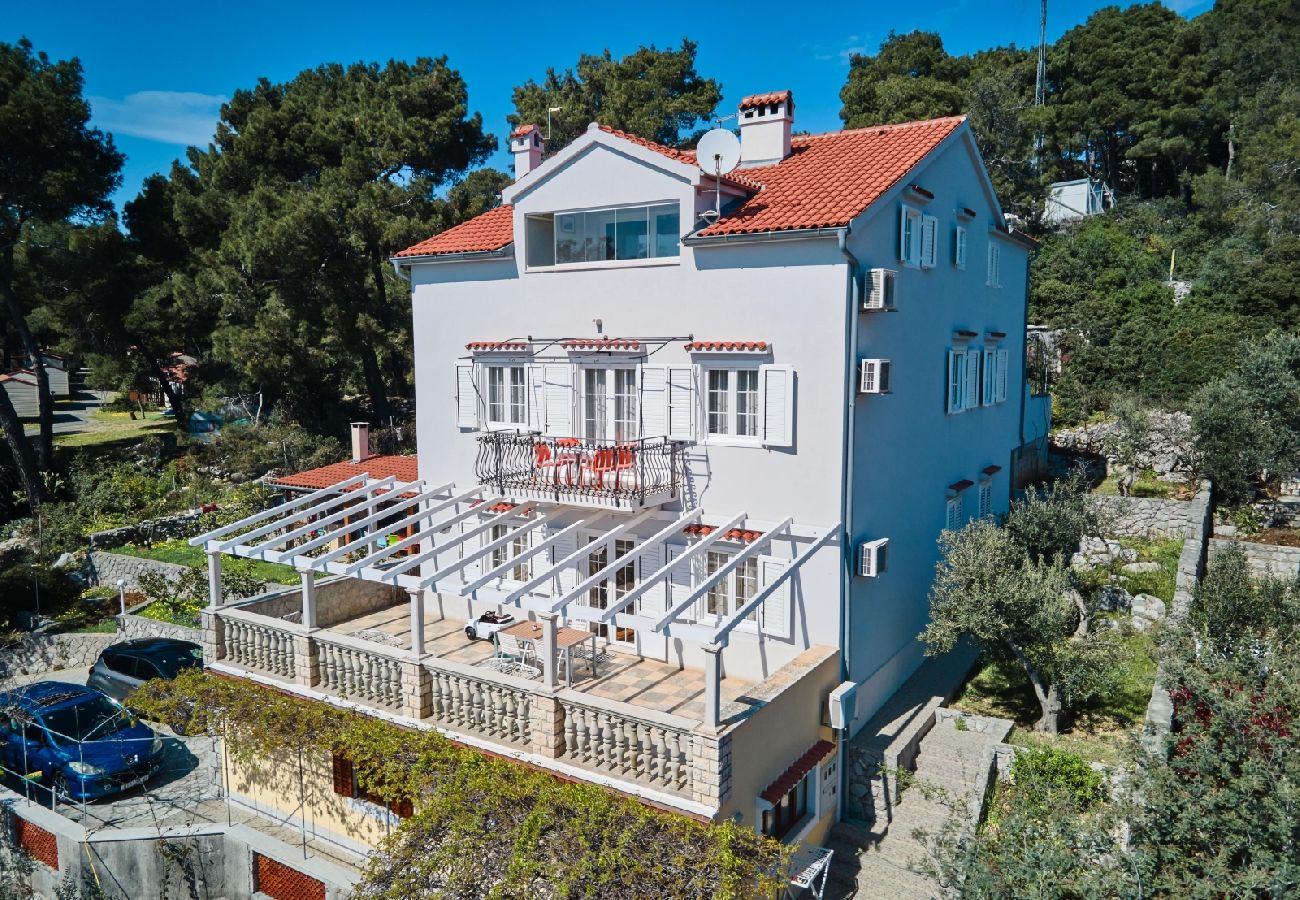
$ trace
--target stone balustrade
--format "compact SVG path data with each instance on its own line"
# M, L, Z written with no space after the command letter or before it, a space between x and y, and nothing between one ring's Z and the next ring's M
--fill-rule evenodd
M697 724L693 720L565 691L559 701L564 714L564 759L583 767L605 772L620 778L639 781L673 793L691 792L692 732Z
M532 719L538 705L539 684L525 680L442 659L430 659L423 664L430 674L431 718L439 725L455 731L473 734L496 742L528 747L533 741Z
M302 626L239 610L226 610L215 613L220 625L216 630L220 650L216 656L228 664L246 668L288 680L295 680L299 670L295 652L295 636L303 631ZM205 628L205 644L208 639L209 630Z
M401 659L368 642L344 636L317 631L310 636L315 649L318 674L317 689L333 695L396 711L401 710L403 703L403 683Z

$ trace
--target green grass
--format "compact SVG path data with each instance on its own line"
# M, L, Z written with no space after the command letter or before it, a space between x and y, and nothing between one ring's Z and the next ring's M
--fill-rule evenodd
M1123 573L1127 581L1122 584L1132 594L1146 593L1161 598L1167 605L1172 603L1178 563L1183 547L1183 542L1175 539L1160 539L1148 541L1120 538L1121 545L1138 551L1140 561L1156 561L1162 566L1158 572L1146 573Z
M98 410L91 414L85 430L75 433L54 435L54 442L60 447L88 447L138 441L150 436L169 432L176 433L174 419L157 412L148 412L142 420L138 411L133 421L129 413Z
M186 540L178 539L153 544L148 547L130 544L113 549L112 552L174 564L195 567L206 566L206 554L202 548L190 546ZM285 584L297 584L300 580L298 573L289 566L253 560L239 562L248 568L248 574L261 581Z
M137 611L136 615L172 624L182 625L193 628L198 627L198 619L202 606L201 602L178 609L162 603L156 602L148 605Z
M1162 498L1167 499L1174 498L1178 492L1179 485L1161 481L1155 477L1154 471L1145 470L1138 475L1133 485L1130 496L1141 498ZM1118 474L1110 474L1093 490L1093 494L1108 496L1118 496L1117 482Z

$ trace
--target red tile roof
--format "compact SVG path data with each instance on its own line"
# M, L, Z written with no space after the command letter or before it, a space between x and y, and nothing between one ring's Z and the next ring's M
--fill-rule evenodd
M701 352L752 351L763 352L769 348L769 343L765 341L694 341L686 343L686 351L691 352Z
M962 479L948 486L951 491L959 492L965 490L974 485L974 482L968 479Z
M604 125L599 125L600 130L638 145L662 154L680 162L692 165L697 165L697 158L694 151L685 151L670 147L645 138Z
M268 480L269 485L315 490L327 487L365 472L376 479L392 476L399 482L412 482L418 479L418 461L416 456L388 455L377 455L358 463L347 461L332 464Z
M760 793L760 797L768 803L776 804L800 782L814 767L835 750L835 744L826 740L820 740L807 751L774 782Z
M516 506L516 504L508 501L494 503L485 509L486 512L496 514L508 512ZM533 511L533 507L525 507L517 513L522 516L527 516L531 515ZM470 507L476 507L483 503L482 497L469 501Z
M25 384L34 386L37 384L34 373L26 370L18 370L6 374L0 375L0 382L14 381Z
M722 537L726 540L752 542L762 537L764 533L759 531L731 528ZM707 536L716 531L718 527L696 523L688 525L683 529L683 533L689 536Z
M394 254L394 258L429 256L460 253L485 252L501 249L513 242L513 226L512 205L502 205L444 231L426 240Z
M526 136L526 135L538 130L538 126L534 124L526 124L516 127L510 134L510 138L516 138Z
M740 101L739 108L743 110L747 108L779 103L792 100L792 94L788 89L783 91L771 92L747 96Z
M478 351L527 350L530 344L525 341L472 341L465 345L466 349L470 351Z
M641 341L626 339L570 339L562 342L566 350L621 350L636 351L641 348Z
M951 117L919 122L876 127L793 138L790 156L775 165L747 169L736 173L761 184L764 188L732 212L697 234L704 236L844 226L900 181L963 122L965 117Z

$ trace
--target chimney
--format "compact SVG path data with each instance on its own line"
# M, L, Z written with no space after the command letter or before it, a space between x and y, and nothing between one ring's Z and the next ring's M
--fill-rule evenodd
M369 458L369 424L365 422L352 422L351 429L352 462L359 463Z
M741 157L739 167L743 168L778 163L789 155L791 148L791 134L794 115L793 94L788 90L745 97L740 103L738 117L741 135Z
M510 148L514 158L516 182L540 165L544 149L544 141L539 126L530 124L518 127L510 134Z

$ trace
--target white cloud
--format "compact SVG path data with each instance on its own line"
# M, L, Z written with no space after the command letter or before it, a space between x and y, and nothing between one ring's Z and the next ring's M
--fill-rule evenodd
M805 43L801 47L817 62L837 62L841 65L846 66L850 65L852 54L864 54L869 52L864 40L860 35L849 35L837 46Z
M103 97L90 97L94 124L107 131L165 143L186 146L207 144L213 136L221 105L229 98L224 96L172 91L143 91L130 94L120 100Z

